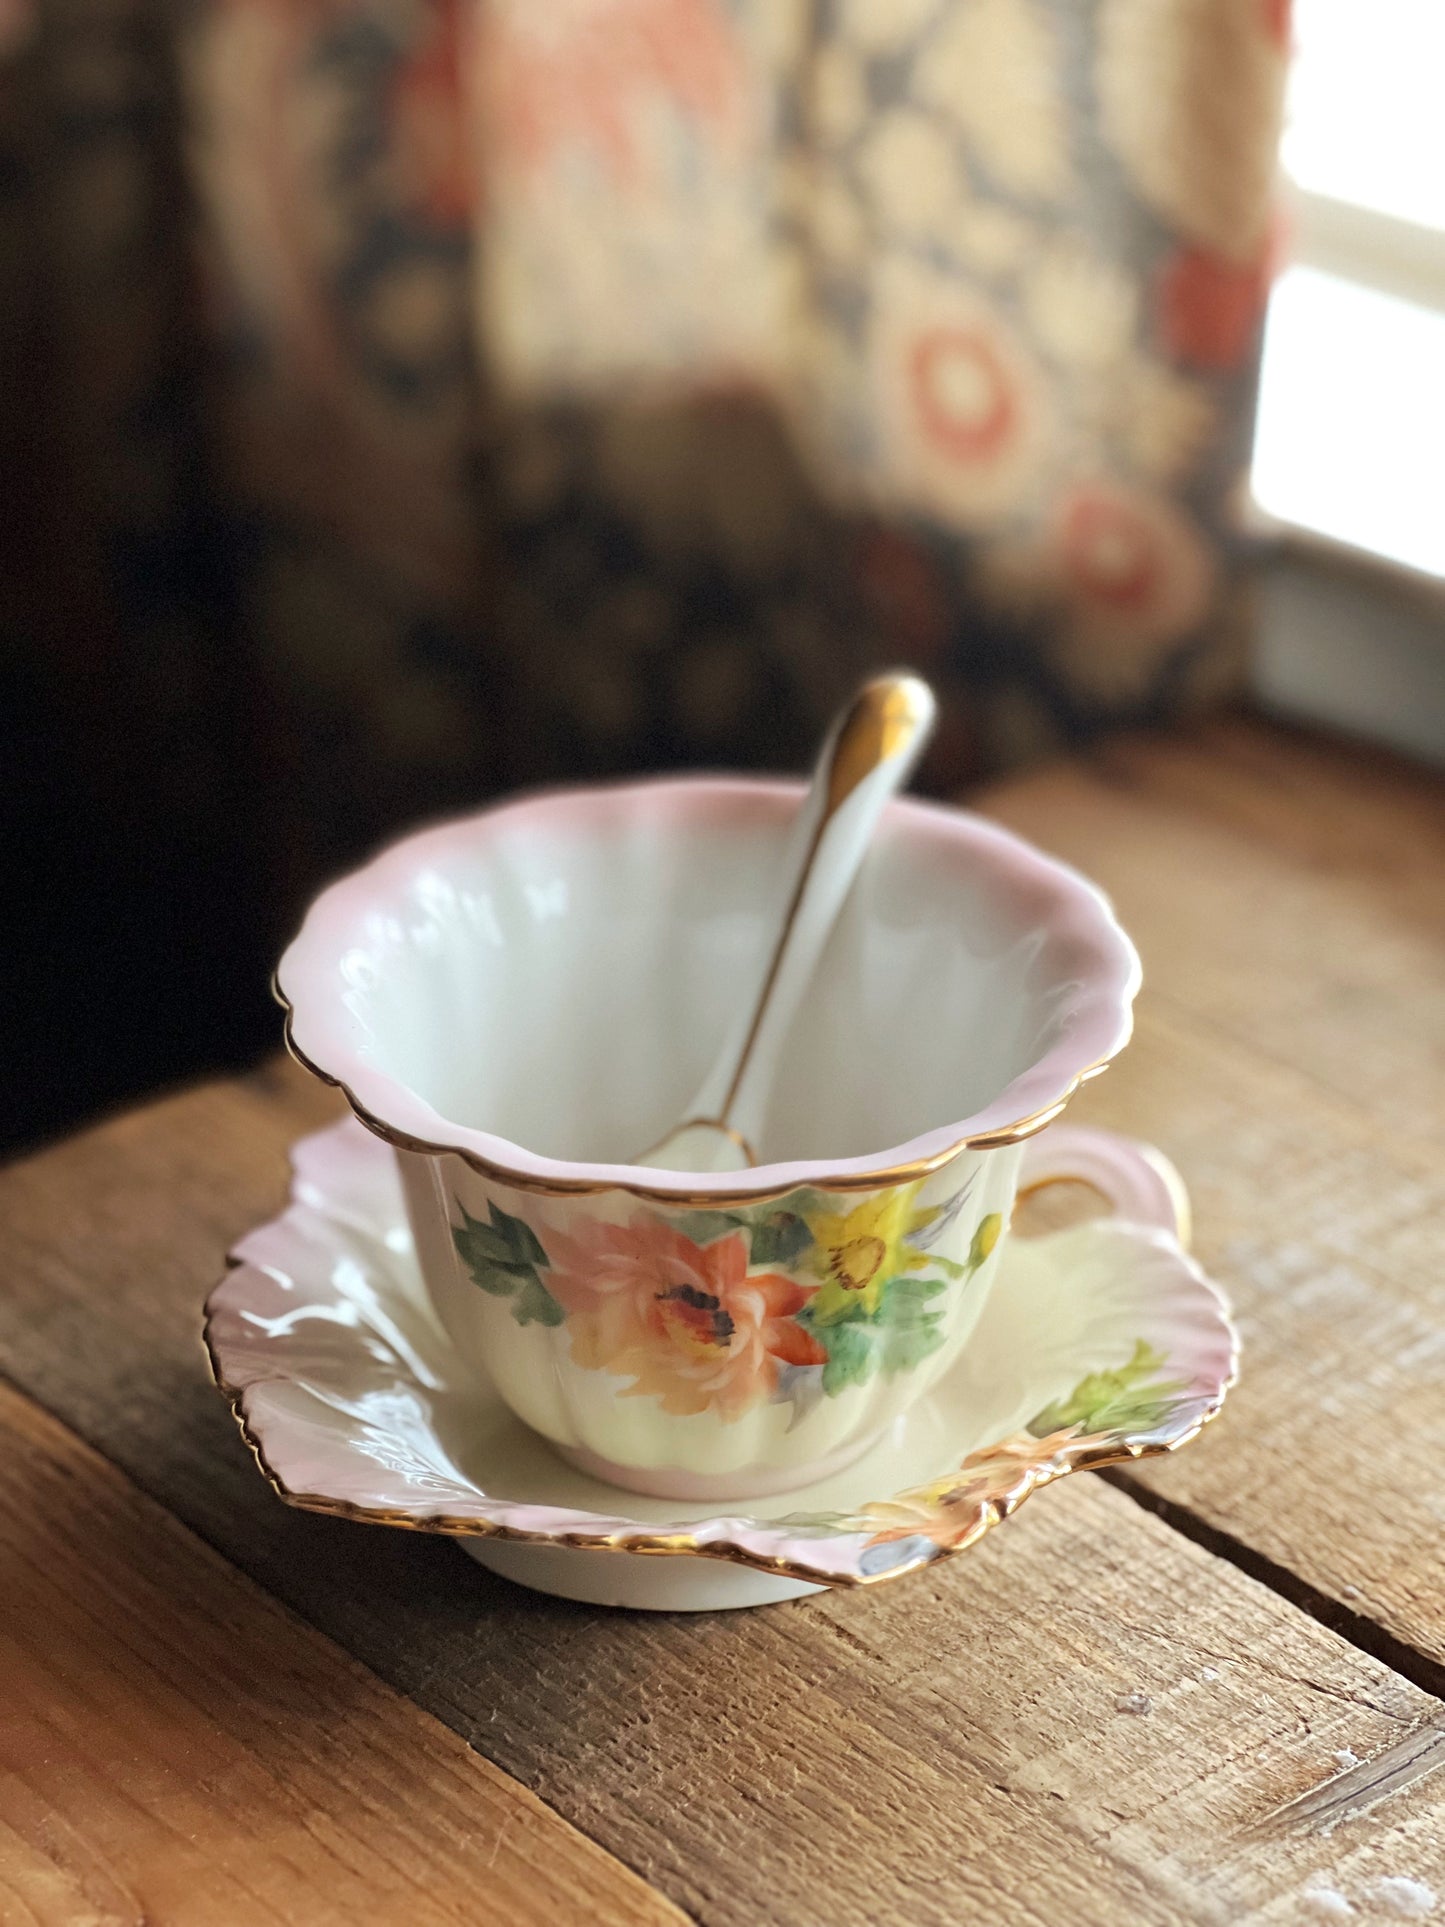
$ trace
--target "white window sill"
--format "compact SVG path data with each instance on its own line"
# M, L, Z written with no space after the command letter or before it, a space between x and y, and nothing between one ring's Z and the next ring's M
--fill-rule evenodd
M1445 585L1303 536L1280 536L1259 569L1251 687L1259 704L1273 713L1381 741L1399 750L1445 768Z

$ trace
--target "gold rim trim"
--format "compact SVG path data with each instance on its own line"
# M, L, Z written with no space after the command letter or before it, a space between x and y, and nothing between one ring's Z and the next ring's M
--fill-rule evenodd
M942 1168L965 1151L1002 1148L1026 1141L1054 1121L1086 1082L1103 1073L1128 1043L1134 1026L1131 1007L1126 1031L1114 1049L1079 1072L1054 1102L1030 1116L991 1131L965 1136L929 1156L898 1164L875 1167L863 1173L817 1177L805 1173L778 1184L692 1191L627 1179L551 1179L522 1172L463 1147L423 1139L393 1127L369 1111L344 1080L322 1069L295 1043L293 1006L273 973L271 991L284 1014L284 1044L290 1056L320 1082L340 1092L361 1125L397 1149L432 1157L455 1156L484 1178L521 1192L554 1197L595 1196L616 1191L650 1202L682 1208L724 1208L776 1200L806 1186L827 1193L856 1193L917 1181Z
M770 1558L730 1541L701 1542L691 1534L639 1534L535 1531L441 1513L422 1516L292 1490L270 1464L262 1442L243 1411L244 1390L227 1382L211 1339L211 1300L224 1277L208 1296L204 1309L201 1338L213 1382L228 1402L234 1420L261 1473L279 1499L292 1508L397 1529L458 1538L492 1538L500 1541L650 1557L694 1557L711 1559L838 1591L886 1584L965 1551L1016 1511L1032 1493L1078 1471L1096 1470L1169 1455L1193 1441L1218 1416L1238 1377L1238 1343L1231 1350L1231 1366L1209 1408L1185 1432L1166 1442L1098 1446L1080 1438L1076 1445L1064 1445L1045 1466L1022 1466L1016 1484L998 1498L981 1501L977 1518L954 1542L945 1546L934 1543L911 1559L873 1574L841 1573L783 1557ZM937 1486L937 1479L894 1495L892 1503L906 1503L914 1492ZM1221 1313L1228 1319L1228 1306L1219 1298ZM243 1261L231 1260L227 1275ZM761 1530L778 1522L758 1521Z

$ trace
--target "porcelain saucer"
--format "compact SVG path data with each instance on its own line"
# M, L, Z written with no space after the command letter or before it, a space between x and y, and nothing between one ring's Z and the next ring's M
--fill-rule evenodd
M570 1469L455 1360L424 1296L391 1149L351 1118L294 1146L292 1199L281 1215L243 1237L206 1306L205 1339L215 1377L271 1485L288 1504L380 1524L455 1535L481 1564L528 1587L593 1603L660 1610L703 1610L769 1603L822 1588L888 1582L971 1546L1037 1488L1076 1470L1176 1450L1216 1414L1234 1377L1238 1347L1223 1296L1182 1248L1183 1187L1157 1154L1106 1133L1069 1128L1070 1166L1127 1167L1136 1174L1130 1208L1154 1223L1105 1218L1031 1240L1012 1236L982 1319L963 1357L869 1454L827 1480L730 1513L627 1493Z

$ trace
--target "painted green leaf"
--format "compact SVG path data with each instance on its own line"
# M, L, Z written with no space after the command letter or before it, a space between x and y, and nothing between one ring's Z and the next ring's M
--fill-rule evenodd
M827 1213L836 1208L836 1200L810 1186L801 1186L785 1195L784 1199L753 1207L757 1215L767 1215L780 1209L785 1209L793 1215L801 1217Z
M668 1220L682 1234L696 1244L704 1246L742 1227L744 1220L738 1213L700 1209L682 1213Z
M829 1327L824 1340L830 1354L823 1369L822 1384L825 1394L834 1395L850 1386L863 1384L871 1377L877 1365L876 1335L866 1323L852 1322Z
M451 1228L456 1250L476 1284L493 1295L510 1296L531 1268L511 1261L511 1251L504 1238L483 1222L470 1217L463 1206L463 1226Z
M508 1251L504 1241L485 1224L466 1215L464 1210L465 1223L463 1227L452 1227L452 1234L457 1249L467 1263L489 1266L506 1263Z
M507 1242L515 1263L544 1267L549 1263L545 1250L530 1226L523 1220L505 1213L494 1203L489 1203L489 1210L494 1228Z
M1077 1426L1089 1433L1149 1429L1167 1416L1172 1396L1187 1388L1187 1380L1161 1380L1157 1375L1167 1366L1164 1356L1139 1338L1128 1362L1117 1368L1087 1374L1067 1397L1048 1406L1031 1421L1028 1430L1036 1436Z
M876 1320L881 1333L880 1358L882 1369L891 1375L913 1368L943 1343L943 1311L931 1308L930 1302L947 1288L944 1279L898 1275L888 1280L881 1295Z
M881 1362L883 1370L891 1375L914 1368L926 1357L940 1347L944 1338L941 1315L927 1314L907 1323L896 1325L882 1333Z
M878 1317L881 1322L887 1322L907 1316L912 1307L924 1305L946 1289L946 1281L941 1278L911 1276L899 1273L885 1282L879 1299Z
M794 1261L812 1242L812 1234L798 1210L770 1203L748 1210L699 1209L683 1213L670 1220L683 1235L702 1246L739 1229L747 1231L750 1237L750 1261L756 1265L785 1265Z
M462 1226L452 1226L453 1244L474 1282L491 1295L510 1298L514 1318L522 1325L534 1322L556 1327L565 1321L564 1309L542 1283L540 1272L550 1266L546 1251L530 1226L488 1201L489 1223L472 1217L461 1204Z
M754 1265L791 1265L813 1242L813 1235L805 1221L794 1212L773 1208L754 1223L750 1243L751 1260Z
M546 1252L533 1231L524 1221L501 1210L494 1202L488 1201L489 1223L473 1218L462 1205L463 1227L453 1227L453 1236L458 1250L469 1265L475 1263L514 1272L548 1265Z
M856 1324L870 1322L865 1300L858 1294L824 1289L796 1315L797 1322L823 1336L828 1329L845 1324Z
M523 1284L513 1303L513 1313L519 1325L535 1322L552 1328L565 1323L565 1312L561 1304L551 1295L534 1270Z
M797 1322L816 1336L828 1351L828 1360L822 1372L822 1392L831 1395L867 1381L879 1368L891 1374L913 1368L943 1343L943 1313L930 1303L948 1288L944 1279L897 1274L884 1283L871 1316L861 1297L850 1297L841 1305L833 1304L820 1316L816 1299L796 1314Z

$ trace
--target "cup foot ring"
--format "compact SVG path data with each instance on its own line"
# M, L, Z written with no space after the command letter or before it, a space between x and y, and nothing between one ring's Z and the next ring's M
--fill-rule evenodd
M723 1474L695 1473L674 1468L635 1466L614 1462L585 1448L551 1441L554 1451L570 1466L589 1477L646 1496L707 1504L769 1497L814 1484L852 1465L877 1443L881 1433L872 1433L851 1441L827 1456L784 1468L757 1466Z

